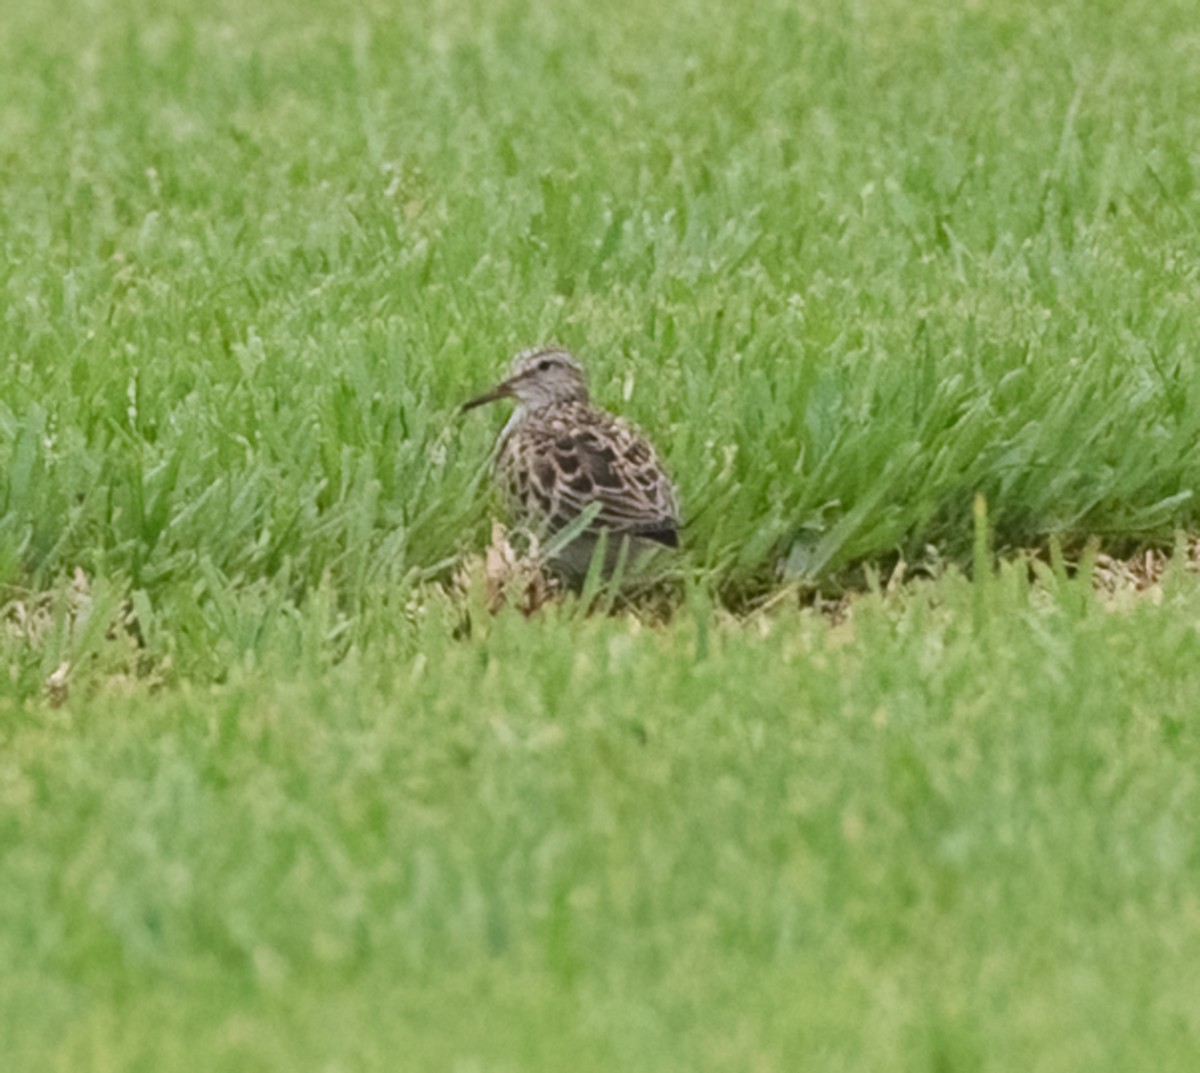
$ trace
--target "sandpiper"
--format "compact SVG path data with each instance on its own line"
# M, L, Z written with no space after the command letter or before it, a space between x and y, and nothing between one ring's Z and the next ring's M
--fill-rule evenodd
M679 511L676 491L648 440L632 424L590 404L585 371L573 355L556 345L523 350L512 361L507 377L487 392L463 404L464 411L501 398L516 399L516 408L498 438L495 454L495 474L517 523L554 547L554 537L587 516L583 530L555 553L551 564L576 581L587 572L602 533L606 534L605 574L611 574L623 554L626 567L644 563L655 548L678 546Z

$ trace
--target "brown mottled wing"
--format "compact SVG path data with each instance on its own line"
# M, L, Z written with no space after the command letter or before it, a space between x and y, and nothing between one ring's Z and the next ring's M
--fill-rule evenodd
M551 529L564 527L595 502L600 506L593 527L637 535L674 547L678 542L678 508L675 491L648 442L636 429L608 415L588 410L566 415L525 431L530 441L523 445L532 464L527 495L526 505L548 521Z

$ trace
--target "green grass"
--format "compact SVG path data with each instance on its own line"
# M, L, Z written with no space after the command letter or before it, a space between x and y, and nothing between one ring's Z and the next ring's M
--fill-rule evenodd
M431 610L406 653L380 645L323 673L266 665L223 686L40 711L6 706L0 765L5 882L0 897L0 1036L12 1051L6 1069L738 1069L1187 1070L1200 1043L1200 851L1194 819L1200 806L1200 679L1178 671L1200 660L1195 577L1169 578L1161 607L1145 601L1120 615L1100 609L1087 582L1052 576L1032 589L1023 569L1007 568L981 588L953 575L889 601L867 597L844 627L795 611L742 623L714 615L699 596L668 632L623 619L480 617L469 643L453 640L445 614Z
M858 560L937 543L958 552L973 493L986 492L1001 541L1024 543L1052 533L1160 537L1197 520L1200 340L1193 309L1200 209L1193 149L1200 135L1200 62L1185 5L1009 4L997 12L875 0L840 13L780 5L736 11L702 0L653 7L482 3L438 11L419 5L328 11L321 5L167 7L124 1L112 6L15 14L1 47L0 219L5 245L0 346L8 366L0 418L0 567L44 582L80 564L155 594L194 579L205 561L230 582L270 577L297 592L329 572L344 593L406 578L483 539L486 512L472 482L494 424L454 421L453 406L492 378L513 349L552 336L576 348L593 367L598 395L646 424L667 453L686 498L692 561L734 589L768 582L782 561L818 578Z
M0 850L0 1066L6 1069L1186 1069L1200 1046L1197 791L1196 579L1173 573L1161 597L1113 614L1061 566L1030 587L1023 565L992 575L971 505L985 495L996 549L1096 535L1116 549L1199 524L1200 37L1190 2L760 4L505 1L401 4L0 3ZM535 621L483 614L478 595L447 587L457 557L484 544L493 510L481 473L500 415L455 416L518 348L552 338L579 352L599 398L647 428L678 478L687 517L683 606L666 626L554 608ZM836 586L897 557L954 564L938 581L858 603L843 627L788 607L742 621L726 613L785 582ZM42 692L65 663L70 699L55 709Z

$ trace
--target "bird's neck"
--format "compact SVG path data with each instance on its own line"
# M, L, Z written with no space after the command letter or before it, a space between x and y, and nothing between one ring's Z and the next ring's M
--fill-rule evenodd
M536 420L539 416L548 412L571 408L577 405L574 401L550 401L518 402L514 408L508 420L501 430L496 442L497 453L501 453L514 431L523 423L531 419Z
M518 404L513 410L508 420L503 427L497 439L497 448L501 450L518 424L524 419L528 411L527 407L523 404Z

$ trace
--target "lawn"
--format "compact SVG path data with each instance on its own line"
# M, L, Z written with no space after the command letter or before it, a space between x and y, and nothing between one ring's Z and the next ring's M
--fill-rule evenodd
M1200 31L1190 4L866 1L849 5L503 1L407 4L76 2L22 5L0 7L0 889L0 1063L5 1070L1095 1070L1189 1069L1200 1048L1199 580L1180 564L1146 595L1107 599L1064 562L1032 568L1021 547L1129 549L1199 527ZM687 522L675 615L586 616L570 601L531 618L486 612L478 584L455 584L456 563L485 545L495 511L484 467L501 412L455 413L520 348L547 339L569 345L590 369L595 397L646 427L678 480ZM798 605L815 588L862 593L835 619ZM893 591L881 584L899 560L919 579Z

